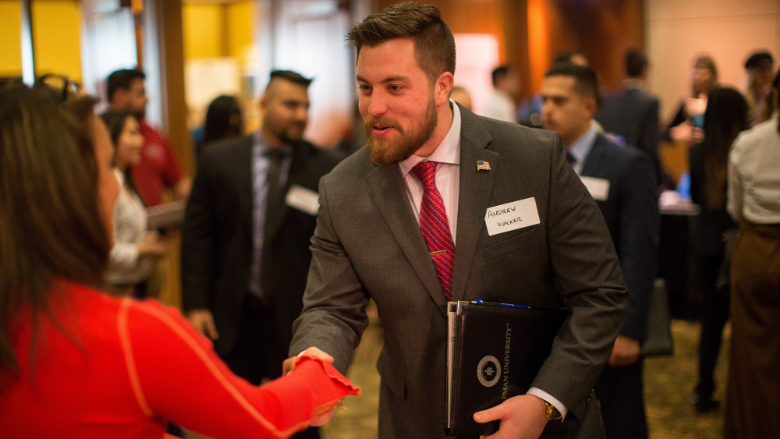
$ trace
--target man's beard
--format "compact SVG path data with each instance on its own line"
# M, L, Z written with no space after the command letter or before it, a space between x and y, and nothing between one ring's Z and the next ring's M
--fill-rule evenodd
M142 109L138 109L130 111L128 112L131 114L139 121L143 120L145 117L145 108L140 108Z
M422 147L431 137L438 123L438 117L434 100L430 98L424 119L416 132L410 132L408 137L403 131L400 125L394 119L369 117L365 122L365 129L368 137L367 146L373 162L379 164L394 164L405 160ZM374 136L373 129L374 125L390 127L399 131L399 137L393 141L379 139Z
M306 127L306 122L293 122L280 126L281 122L268 119L269 120L264 119L263 124L263 129L268 129L268 132L273 138L277 139L283 143L289 145L294 145L303 139L303 134ZM297 127L300 129L294 130L293 128Z

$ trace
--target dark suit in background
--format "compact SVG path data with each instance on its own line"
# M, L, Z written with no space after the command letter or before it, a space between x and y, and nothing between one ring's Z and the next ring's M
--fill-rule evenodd
M182 241L182 286L184 311L207 309L213 314L219 337L214 343L217 352L236 374L257 385L264 377L273 378L280 376L292 334L290 328L302 309L302 298L311 257L309 245L316 223L316 216L285 205L284 196L270 197L266 209L260 282L265 302L256 300L248 291L253 250L253 219L252 136L213 145L203 151L186 210ZM294 145L284 194L293 184L316 192L320 177L332 169L338 161L329 151L319 149L307 142L301 141ZM251 364L247 357L259 357L260 364Z
M600 212L566 161L559 135L480 117L461 107L459 203L452 300L484 300L547 307L570 307L573 312L557 334L551 354L532 385L556 397L569 409L571 431L563 437L598 438L605 434L591 389L610 351L622 319L626 293L619 265ZM295 336L289 352L293 356L313 345L334 356L336 368L345 372L350 357L368 323L364 308L370 298L375 299L386 339L377 366L381 379L379 411L379 438L386 439L444 438L445 368L447 323L444 292L408 197L398 165L376 165L365 148L350 156L320 183L321 207L312 244L313 259L306 291L304 311L295 325ZM534 197L541 224L489 236L484 222L487 208ZM477 170L477 159L489 163L491 170Z
M665 184L671 179L666 175L660 160L659 151L659 102L657 98L636 84L627 82L622 91L615 95L605 97L597 119L606 132L615 134L624 138L627 145L631 145L645 152L652 160L656 181Z
M652 163L646 154L632 147L622 147L610 141L598 134L584 162L580 176L608 180L610 184L606 199L602 196L594 196L607 224L615 246L629 292L628 305L620 335L640 341L645 339L650 298L652 293L656 271L659 225L658 198ZM643 399L642 376L643 359L641 355L636 362L628 366L617 367L605 366L596 384L596 392L601 402L601 407L608 438L647 438L647 426Z

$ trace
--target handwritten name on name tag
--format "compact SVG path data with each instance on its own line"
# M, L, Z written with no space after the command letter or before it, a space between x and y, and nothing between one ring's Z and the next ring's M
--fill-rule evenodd
M485 217L485 221L489 236L539 224L540 220L534 197L525 199L488 208Z
M610 187L610 181L605 179L583 176L580 177L580 178L594 199L600 201L607 201Z
M319 206L318 193L298 185L292 185L287 194L285 200L286 204L291 207L313 216L317 214Z

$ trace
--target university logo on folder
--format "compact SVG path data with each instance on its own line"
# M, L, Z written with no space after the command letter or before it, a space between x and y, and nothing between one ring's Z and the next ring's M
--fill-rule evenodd
M568 310L557 308L538 308L509 304L458 301L448 303L448 340L446 381L447 389L445 432L448 436L471 435L488 435L497 431L499 423L479 424L473 420L474 413L499 405L507 399L527 392L538 372L550 353L553 341L568 314ZM544 433L565 433L568 429L568 421L549 421Z

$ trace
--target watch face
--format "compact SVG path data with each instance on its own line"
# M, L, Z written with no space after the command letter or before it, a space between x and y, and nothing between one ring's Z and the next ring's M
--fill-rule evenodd
M550 420L557 420L561 418L561 415L559 411L553 405L548 402L545 401L546 409L546 415L549 421Z

